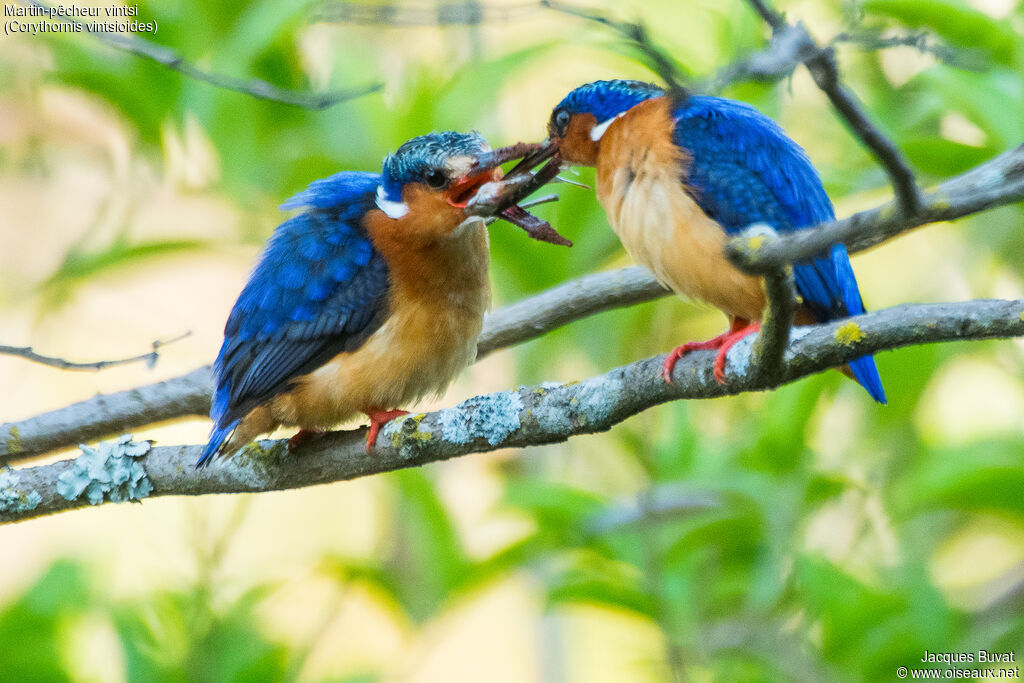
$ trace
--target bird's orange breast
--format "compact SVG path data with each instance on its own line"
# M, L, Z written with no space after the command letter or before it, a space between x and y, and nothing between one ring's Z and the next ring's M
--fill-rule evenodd
M386 322L355 351L342 353L315 371L297 380L292 391L275 399L274 411L279 422L312 428L332 426L360 412L404 407L427 395L441 393L462 370L475 359L477 341L490 300L488 273L488 238L483 220L475 219L456 230L452 235L428 245L402 245L395 222L376 210L368 215L367 226L375 245L388 261L390 272L389 314Z
M725 258L725 230L706 214L687 192L684 179L689 158L671 139L674 126L669 100L663 97L642 102L610 125L601 139L597 165L597 197L605 208L610 223L633 258L650 269L657 279L677 293L710 303L730 315L755 321L760 320L766 300L762 280L742 273Z

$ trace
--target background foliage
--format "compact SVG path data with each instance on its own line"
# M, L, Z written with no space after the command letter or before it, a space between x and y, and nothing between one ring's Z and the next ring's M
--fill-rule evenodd
M92 511L0 529L6 575L0 586L0 680L294 680L367 682L381 680L885 680L929 651L1024 650L1024 349L1018 341L916 347L878 357L891 405L879 408L834 372L765 394L661 406L605 434L523 452L497 454L297 493L199 501L153 501L142 508ZM310 3L164 0L139 3L139 17L159 20L158 41L212 70L301 90L348 87L379 78L386 90L318 113L213 88L77 35L2 39L0 53L0 200L12 207L0 230L2 340L109 357L185 324L195 338L163 352L168 376L212 358L222 321L257 247L281 218L274 206L313 180L346 168L377 169L382 155L412 136L436 129L478 129L497 144L540 137L550 108L568 88L599 77L649 76L609 34L539 8L510 23L488 21L497 1L471 26L398 28L312 23ZM956 174L1024 140L1024 4L1016 0L868 0L781 5L824 41L841 32L868 37L921 31L944 59L909 48L876 51L843 42L837 49L850 84L928 182ZM921 231L857 260L866 301L875 308L909 301L1022 296L1024 207L1018 205ZM669 299L584 320L480 365L448 398L542 380L572 380L715 333L723 323L717 313ZM569 251L530 243L506 225L492 228L492 280L499 305L574 276L627 262L591 193L566 187L559 204L539 210L578 245ZM779 120L810 151L842 216L886 197L885 176L842 128L804 72L780 83L736 83L723 93L752 103ZM744 2L663 1L608 5L625 17L640 16L687 70L704 76L764 44L765 30ZM141 370L70 379L0 358L7 393L3 419L15 419L105 389L154 381ZM206 424L196 421L155 432L167 443L203 440ZM149 282L192 280L214 289L147 289Z

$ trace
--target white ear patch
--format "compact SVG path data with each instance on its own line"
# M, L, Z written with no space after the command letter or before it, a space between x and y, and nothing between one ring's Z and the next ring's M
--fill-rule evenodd
M403 202L398 202L387 199L383 185L379 185L377 189L376 198L376 205L389 217L393 219L398 219L403 217L408 214L409 208L407 204Z
M623 112L591 128L590 137L592 141L599 141L612 123L623 115L626 112Z

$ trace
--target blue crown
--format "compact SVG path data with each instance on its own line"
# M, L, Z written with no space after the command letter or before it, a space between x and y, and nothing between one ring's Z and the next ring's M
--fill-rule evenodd
M442 167L449 158L457 156L476 156L488 148L486 140L477 132L467 134L449 131L431 133L413 138L401 145L395 153L387 156L382 164L383 185L386 197L390 201L402 201L402 187L410 182L423 182L425 173L430 170Z
M653 84L632 80L620 80L597 81L580 86L568 94L555 109L556 112L563 109L572 114L592 113L599 124L630 109L643 101L664 95L664 90Z

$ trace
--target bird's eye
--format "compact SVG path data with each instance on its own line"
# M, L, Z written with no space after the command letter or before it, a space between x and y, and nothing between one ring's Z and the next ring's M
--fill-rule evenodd
M436 169L430 169L425 173L424 178L427 184L431 187L437 189L442 188L447 182L447 178L443 171Z
M555 113L554 120L556 131L559 135L564 135L567 131L571 117L570 113L567 110L563 109Z

